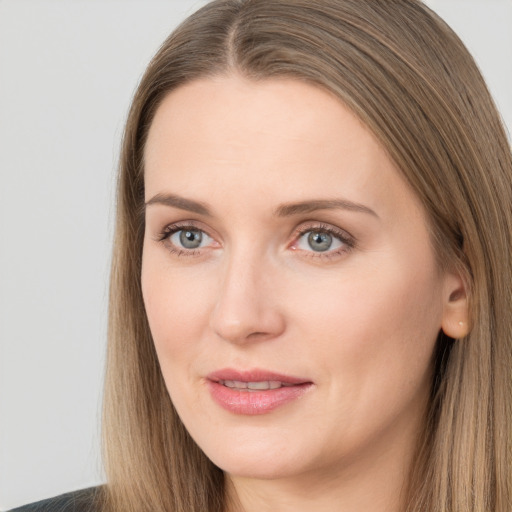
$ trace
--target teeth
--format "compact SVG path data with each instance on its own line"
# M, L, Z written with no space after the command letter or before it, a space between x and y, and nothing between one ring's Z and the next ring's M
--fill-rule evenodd
M273 389L277 389L285 386L289 386L291 384L286 384L279 381L266 381L254 382L232 381L227 380L225 381L221 381L221 384L232 389L252 391L256 391Z
M247 382L237 381L224 381L223 384L228 387L233 388L246 389L247 387Z
M266 390L270 389L270 382L268 381L263 381L261 382L248 382L247 385L248 389L253 390Z

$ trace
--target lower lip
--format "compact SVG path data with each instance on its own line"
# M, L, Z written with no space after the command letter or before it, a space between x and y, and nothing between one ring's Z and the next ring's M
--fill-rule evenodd
M311 388L312 384L308 383L286 386L276 389L252 391L241 391L227 387L215 381L208 381L209 390L214 401L219 405L230 412L235 414L246 415L257 415L269 413L275 409L298 399Z

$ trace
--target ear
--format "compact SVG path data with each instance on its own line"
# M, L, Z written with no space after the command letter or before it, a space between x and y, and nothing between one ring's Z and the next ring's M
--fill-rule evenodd
M468 288L464 280L460 274L452 273L447 273L444 280L443 301L443 315L441 329L448 336L455 339L464 338L470 332L469 317Z

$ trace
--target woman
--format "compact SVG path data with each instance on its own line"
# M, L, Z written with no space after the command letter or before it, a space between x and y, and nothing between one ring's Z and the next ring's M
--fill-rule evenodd
M67 510L177 511L330 510L506 512L512 505L511 459L512 267L512 157L500 118L472 58L452 30L417 0L219 0L209 4L185 21L165 42L149 66L135 96L127 123L121 159L111 291L109 347L104 416L107 487L52 503Z

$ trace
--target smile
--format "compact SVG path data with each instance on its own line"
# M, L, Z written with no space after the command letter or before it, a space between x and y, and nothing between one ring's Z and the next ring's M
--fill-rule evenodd
M240 371L229 369L225 369L209 374L206 380L211 397L215 403L231 413L241 415L257 415L269 413L278 408L297 400L313 387L313 383L306 379L282 375L262 370Z
M289 387L294 385L294 384L279 382L281 381L267 381L247 382L243 381L221 380L219 383L231 389L242 391L258 391L274 389L278 389L282 387Z

